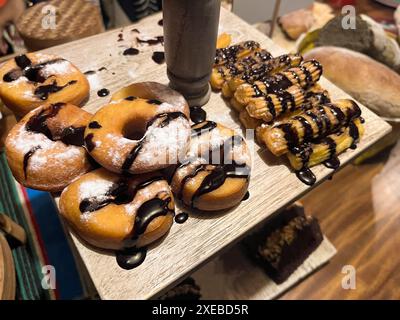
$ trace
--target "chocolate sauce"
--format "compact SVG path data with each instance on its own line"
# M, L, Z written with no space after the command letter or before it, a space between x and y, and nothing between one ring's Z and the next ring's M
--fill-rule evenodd
M83 73L86 75L91 75L96 74L96 71L90 70L87 71Z
M123 35L123 33L119 33L118 36L118 40L116 41L120 42L124 40Z
M98 71L101 72L103 71L107 71L107 68L103 66L104 67L99 68Z
M298 171L296 171L296 175L299 179L300 180L307 185L312 186L310 185L314 185L316 181L316 177L310 169L306 167L305 167Z
M149 45L152 45L163 44L164 40L164 37L162 36L158 36L152 39L144 40L137 37L137 42L140 43L145 43Z
M306 118L305 118L301 116L297 116L293 118L301 122L304 132L303 137L303 141L307 141L312 138L313 138L313 129L311 125Z
M162 103L162 102L156 99L151 99L147 100L147 103L157 105L161 105Z
M299 139L296 133L293 129L291 124L289 123L284 123L279 125L278 124L277 128L280 128L284 133L285 140L287 141L287 145L289 150L291 150L295 147L299 145Z
M62 86L57 85L57 83L55 79L50 85L45 85L37 87L34 92L35 95L42 100L47 100L50 94L58 92L67 87L73 85L77 83L77 80L72 80Z
M351 146L352 149L356 149L357 145L357 141L358 141L360 135L359 132L358 127L353 123L355 122L351 122L349 125L349 134L350 136L353 140L353 142Z
M127 56L128 55L135 55L139 54L139 50L135 48L131 47L132 48L129 48L123 51L123 55Z
M249 191L247 191L245 195L241 201L245 201L249 199L250 195Z
M224 164L216 166L214 170L204 178L201 184L192 197L191 202L192 207L195 208L196 206L196 200L203 195L211 192L217 189L222 186L225 182L227 178L239 178L248 179L250 174L250 168L246 165L239 165L234 162L231 164Z
M175 222L179 224L184 224L182 223L186 222L189 217L189 215L187 213L183 212L178 214L175 216Z
M157 24L160 26L163 26L163 19L159 20Z
M124 173L128 172L138 155L143 146L143 145L146 140L146 136L144 136L131 151L125 160L122 166L122 169ZM160 128L164 127L170 123L171 121L176 119L180 117L186 118L186 117L183 113L179 112L173 112L169 113L165 113L156 115L156 116L147 123L146 130L158 119L163 117L165 118L159 125ZM147 100L150 104L151 102L148 101L153 101L152 103L156 103L154 101L159 101L156 104L160 101L156 100Z
M143 263L146 257L147 252L147 248L129 248L122 251L118 251L116 254L116 260L119 266L124 269L129 270L130 270L137 267Z
M83 146L84 144L84 136L85 126L79 127L75 127L71 126L66 128L62 131L62 132L59 140L68 145Z
M132 29L131 32L141 33L140 32L137 28L136 28Z
M100 89L97 93L98 96L101 97L105 97L109 95L110 93L110 91L106 88L102 88L104 89Z
M327 168L334 169L334 170L338 169L340 165L340 161L336 155L334 156L331 157L331 158L324 162L324 164Z
M177 199L182 199L185 185L188 180L195 177L199 173L203 171L209 172L192 196L191 203L192 208L196 208L196 200L203 195L211 192L217 189L223 185L227 178L234 178L249 179L250 171L250 167L245 164L239 164L234 161L230 161L231 163L224 158L230 153L233 147L243 142L243 138L239 136L232 136L223 143L219 148L220 158L218 164L201 164L196 167L194 171L183 178L181 183L181 187L177 195ZM210 149L210 154L208 160L212 159L212 153L215 151ZM208 122L204 125L207 126Z
M198 106L192 106L194 107L190 107L190 119L191 119L193 123L197 124L205 121L207 116L206 112L202 107Z
M128 101L133 101L137 99L137 97L133 96L129 96L124 99Z
M43 83L47 78L42 73L42 69L49 65L65 61L64 59L59 58L47 61L39 64L33 65L31 61L24 55L18 56L14 58L17 65L20 69L14 69L4 75L3 80L6 82L11 82L16 80L22 76L25 76L29 81Z
M165 61L165 53L160 51L157 51L153 52L152 56L152 60L157 63L160 64L164 63Z
M163 176L155 176L139 184L134 188L129 185L128 181L123 179L113 184L108 191L104 194L99 195L95 197L86 198L81 201L79 206L81 213L89 212L93 212L98 210L112 203L119 205L128 203L132 202L136 195L138 191L144 188L157 181L164 180Z
M14 59L16 64L20 69L24 69L32 65L32 63L30 59L24 54L22 55L16 56Z
M66 104L62 103L56 103L58 104L53 104L48 108L42 110L37 114L31 117L26 124L26 130L38 133L41 133L51 140L54 140L53 136L47 125L47 120L56 116L60 110Z
M96 121L93 121L89 123L88 127L91 129L99 129L103 127Z
M194 128L194 126L192 126L191 134L192 138L198 136L199 136L207 132L211 131L217 127L217 125L215 122L211 121L206 121L205 120L204 125Z
M91 133L87 135L84 139L85 145L88 151L91 152L93 149L94 151L95 146L96 146L94 142L93 143L93 139L94 135Z
M135 240L146 231L148 225L156 218L161 216L165 216L169 213L174 212L168 206L172 198L163 199L157 198L153 198L143 203L138 209L135 218L135 222L132 236L131 236L133 240Z
M32 148L24 155L23 163L23 167L24 175L25 179L27 179L27 168L29 160L32 156L37 150L41 149L41 147L40 146L36 146Z

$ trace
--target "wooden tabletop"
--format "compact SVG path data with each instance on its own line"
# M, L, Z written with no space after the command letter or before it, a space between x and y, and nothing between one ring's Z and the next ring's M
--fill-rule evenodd
M282 299L400 299L400 257L399 253L400 239L400 141L390 152L386 152L368 163L357 166L351 165L334 176L333 180L318 187L304 198L304 203L307 210L319 218L324 232L335 246L338 252L327 266L283 296ZM356 290L346 290L341 287L342 280L345 275L341 271L346 264L354 267L356 272Z

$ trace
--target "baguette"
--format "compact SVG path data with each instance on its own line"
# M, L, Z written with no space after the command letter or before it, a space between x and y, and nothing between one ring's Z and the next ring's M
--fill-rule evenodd
M324 71L324 76L372 110L381 116L392 118L395 117L400 117L400 97L399 93L400 83L400 76L389 68L365 55L348 49L336 47L320 47L312 50L305 54L305 59L316 59L323 65Z

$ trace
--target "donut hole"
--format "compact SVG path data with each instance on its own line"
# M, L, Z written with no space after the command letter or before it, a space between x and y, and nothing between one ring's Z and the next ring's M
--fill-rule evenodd
M146 132L147 131L143 128L138 127L130 125L131 126L127 126L123 129L123 133L122 131L124 138L126 138L132 140L141 140L144 136Z

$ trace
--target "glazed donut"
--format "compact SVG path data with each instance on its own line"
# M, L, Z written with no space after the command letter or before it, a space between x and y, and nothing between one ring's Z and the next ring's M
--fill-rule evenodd
M189 114L189 107L187 102L181 94L167 86L156 82L147 81L149 82L141 82L132 84L119 90L112 95L111 101L116 101L124 99L132 99L132 97L136 97L144 99L157 100L165 102L180 109L176 110L187 115Z
M74 104L79 106L89 95L89 84L85 76L70 62L62 58L57 56L39 53L29 53L29 54L17 56L13 59L5 63L0 69L0 97L6 106L12 110L17 115L21 117L30 111L44 103L53 103L62 102Z
M76 106L70 104L59 103L43 105L32 111L22 118L12 129L7 137L5 144L6 154L9 166L16 180L26 187L46 191L55 192L60 191L68 185L72 180L85 173L91 168L90 161L83 146L83 136L84 130L92 115Z
M85 131L85 144L88 151L97 162L109 170L118 173L131 173L135 174L149 172L165 168L171 164L175 164L184 157L189 147L190 137L189 111L180 105L175 106L155 99L143 99L131 96L123 100L113 101L96 112Z
M143 247L158 239L168 232L173 222L174 210L174 199L168 183L159 172L133 176L121 176L100 168L85 174L65 188L60 197L60 213L83 240L99 248L118 250L131 247Z
M192 137L189 151L186 159L177 166L172 177L171 187L177 199L181 200L184 204L193 208L206 211L214 211L227 209L236 206L244 197L247 191L250 177L251 165L251 159L249 151L244 139L240 136L236 135L232 129L227 128L220 124L210 121L206 121L192 126Z

